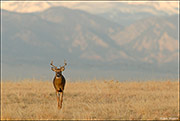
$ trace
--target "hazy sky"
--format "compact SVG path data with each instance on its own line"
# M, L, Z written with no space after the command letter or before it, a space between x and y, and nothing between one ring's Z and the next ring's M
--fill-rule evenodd
M161 11L170 14L178 13L178 10L179 6L178 2L141 2L143 1L137 2L100 2L94 1L96 2L2 2L2 8L7 10L19 12L31 12L42 11L53 6L62 6L74 9L79 9L87 11L93 13L100 13L102 12L109 11L112 9L114 9L123 12L132 12L130 13L136 12L140 12L144 11L149 12L153 14L157 14L156 10L157 11ZM139 9L140 8L142 9Z

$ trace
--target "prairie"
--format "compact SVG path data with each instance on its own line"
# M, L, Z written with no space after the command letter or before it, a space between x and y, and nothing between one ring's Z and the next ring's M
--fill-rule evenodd
M68 119L66 120L75 119L87 119L118 120L125 119L129 120L150 119L178 119L179 106L178 102L178 85L179 85L178 81L128 81L120 82L111 80L109 81L96 81L98 80L81 82L82 81L71 82L67 82L65 87L63 105L62 109L58 111L57 105L56 94L53 85L51 81L24 80L15 82L11 81L5 82L1 82L1 119L11 120L24 119L26 120L31 119L35 120L36 119Z

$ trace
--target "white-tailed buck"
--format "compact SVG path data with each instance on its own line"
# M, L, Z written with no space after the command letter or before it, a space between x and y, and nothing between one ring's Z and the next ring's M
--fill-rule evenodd
M57 96L58 108L61 109L62 107L63 98L63 94L64 88L66 81L63 75L62 76L62 71L66 70L65 69L66 64L67 65L66 61L64 59L64 64L61 68L60 66L59 68L53 65L53 61L51 61L50 65L54 67L50 67L52 68L50 69L56 73L53 81L53 84L56 91Z

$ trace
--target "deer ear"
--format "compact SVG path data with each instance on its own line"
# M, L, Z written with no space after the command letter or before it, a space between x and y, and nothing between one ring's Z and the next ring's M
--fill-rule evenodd
M53 67L51 67L52 72L53 71L55 71L57 70Z

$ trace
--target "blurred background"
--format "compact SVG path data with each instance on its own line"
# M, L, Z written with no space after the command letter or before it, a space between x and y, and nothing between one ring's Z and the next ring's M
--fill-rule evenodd
M54 72L51 71L50 66L51 59L54 61L54 65L59 66L63 65L65 58L67 61L67 66L63 74L68 81L85 80L107 80L111 79L120 81L129 80L178 80L178 56L179 52L178 43L179 45L178 30L179 2L24 2L4 2L3 0L1 7L1 21L2 26L1 31L2 77L2 81L11 80L33 79L50 80L54 77Z

